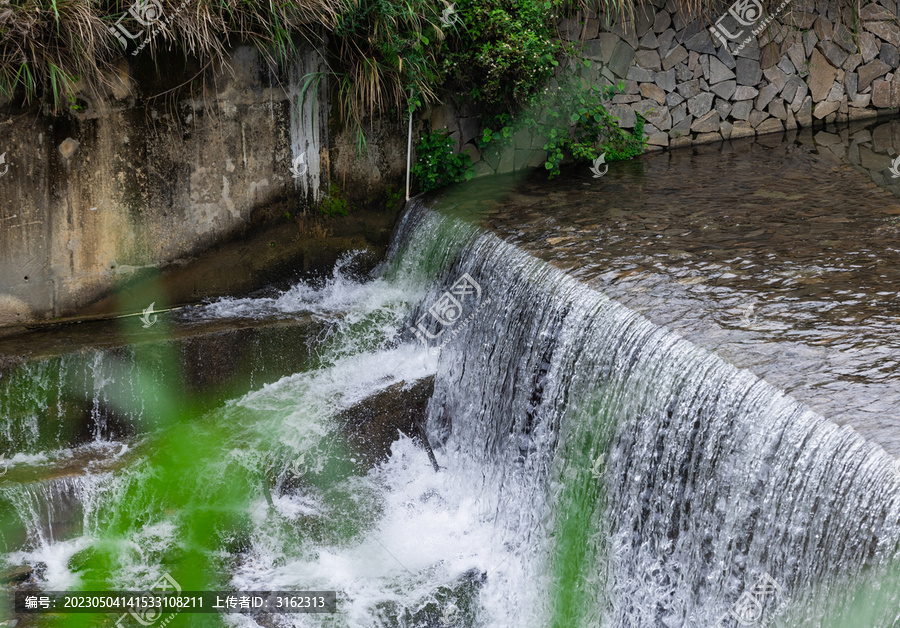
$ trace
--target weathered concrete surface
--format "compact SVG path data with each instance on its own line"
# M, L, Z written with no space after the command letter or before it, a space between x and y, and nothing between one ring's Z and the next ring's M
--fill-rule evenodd
M276 76L250 47L235 49L227 68L209 69L182 66L154 81L135 81L131 76L147 74L147 68L122 66L122 86L135 82L146 92L132 98L123 87L119 96L103 103L85 101L83 109L69 116L49 117L36 112L0 108L0 153L6 156L0 168L0 326L81 314L116 288L148 272L179 265L209 247L259 230L260 226L312 214L311 207L328 193L331 180L352 190L346 197L355 207L350 217L330 220L315 230L341 232L344 242L331 241L321 258L329 258L333 248L360 246L371 226L363 205L374 206L378 232L391 229L393 215L383 213L386 185L392 178L399 185L405 165L405 141L369 139L370 158L359 158L351 147L348 132L336 130L335 159L329 154L328 123L330 110L324 80L319 93L300 98L298 83L304 74L321 69L322 60L312 49L283 77ZM193 289L192 299L260 286L238 273L203 279L211 289ZM270 262L277 265L289 262L291 245L276 238L278 251L253 254L256 275ZM318 255L308 240L301 259L307 268ZM397 132L388 124L381 138Z

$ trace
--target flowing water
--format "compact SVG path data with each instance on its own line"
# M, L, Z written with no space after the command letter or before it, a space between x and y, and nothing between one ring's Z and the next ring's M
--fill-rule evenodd
M302 318L313 321L301 363L243 393L195 405L175 374L173 356L135 340L125 350L94 346L7 370L0 379L1 437L11 453L0 489L5 564L34 566L26 589L141 589L168 572L187 589L336 590L339 610L335 615L176 616L171 625L406 627L532 627L823 626L847 628L900 625L900 584L894 571L900 542L900 487L884 443L867 440L856 394L896 393L893 370L855 372L858 390L847 384L829 397L826 408L844 407L850 418L839 425L787 394L781 383L804 340L778 338L779 329L753 329L758 345L800 343L766 353L781 366L762 373L738 368L694 338L701 330L653 323L662 296L644 240L623 230L612 251L581 252L580 268L537 245L527 219L530 211L562 231L586 210L610 240L615 218L626 222L634 208L609 215L614 193L629 199L627 185L641 178L624 167L603 187L576 172L557 182L490 182L412 203L398 227L388 258L370 277L358 279L341 265L323 285L300 284L278 296L222 300L182 312L163 323L174 329L213 322ZM433 377L434 389L426 411L426 431L441 470L435 472L421 443L401 434L386 462L366 464L346 436L347 418L360 403L384 391L409 390ZM636 268L643 273L635 302L595 281L605 268L618 276ZM103 625L96 616L23 618L30 625ZM837 364L855 366L866 361L863 329ZM873 335L882 342L897 343L896 324L875 318ZM662 247L655 261L680 278L674 253ZM859 291L898 291L897 283L884 279ZM758 271L743 286L766 286L766 272ZM661 169L658 156L647 156L644 167ZM702 159L692 160L712 169L720 157ZM838 382L834 368L815 371ZM715 295L743 287L723 284ZM780 278L782 259L769 272ZM284 342L281 353L301 350ZM896 415L877 418L889 426Z

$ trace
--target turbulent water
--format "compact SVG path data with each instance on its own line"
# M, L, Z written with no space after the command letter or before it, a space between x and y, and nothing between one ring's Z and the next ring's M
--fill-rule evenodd
M146 426L120 443L100 428L85 447L108 448L119 461L98 469L87 462L66 477L33 482L0 479L0 497L19 520L20 537L6 533L6 563L35 565L37 583L45 588L75 588L99 579L113 588L144 588L196 547L214 556L225 587L240 590L337 590L340 612L329 616L228 617L229 625L388 627L656 627L738 625L865 627L897 625L900 596L893 569L900 539L898 489L891 458L848 428L839 428L752 375L734 367L492 235L418 202L404 216L386 262L365 282L351 279L339 269L322 288L302 284L273 299L225 299L187 313L187 319L283 316L304 312L327 323L309 367L240 397L190 423L154 418L177 414L157 390L147 398L93 376L90 392ZM431 375L436 383L427 412L427 431L441 470L434 473L425 450L401 436L387 462L364 470L339 437L342 413L360 401L403 381L407 387ZM59 455L27 404L9 400L22 386L5 386L12 425L0 425L0 433L20 449L11 466L49 464ZM222 502L231 507L199 542L190 515ZM135 381L128 368L98 369L114 381ZM100 578L93 557L101 547L114 549ZM30 366L35 382L57 381L38 366ZM56 402L50 394L28 402L40 411ZM69 521L60 535L52 528L56 518Z

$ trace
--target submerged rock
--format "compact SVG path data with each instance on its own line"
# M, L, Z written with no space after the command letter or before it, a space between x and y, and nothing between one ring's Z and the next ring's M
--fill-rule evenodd
M417 424L425 420L427 404L433 393L434 385L434 376L429 376L410 385L405 382L397 383L349 408L339 415L338 419L343 425L343 432L352 451L358 455L357 459L360 466L368 468L389 458L391 446L402 434L421 442Z

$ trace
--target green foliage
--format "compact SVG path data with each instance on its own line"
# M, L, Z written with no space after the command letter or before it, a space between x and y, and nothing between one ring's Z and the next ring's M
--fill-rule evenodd
M391 110L401 113L408 98L421 96L428 101L436 100L435 88L441 83L437 58L444 34L438 25L443 4L432 0L343 0L335 25L330 33L329 41L333 42L332 52L337 61L334 72L337 80L338 100L342 119L354 125L360 134L364 117Z
M516 111L529 103L530 99L550 78L565 48L556 38L557 0L458 0L455 5L464 27L457 30L454 37L449 38L443 65L449 86L469 95L488 118Z
M471 158L467 153L454 154L452 148L453 143L446 131L436 131L428 133L423 133L416 147L417 160L412 169L412 173L418 183L421 190L425 192L450 184L470 179L475 175L471 168Z
M560 166L564 159L571 157L577 162L591 161L604 152L606 161L626 160L642 153L645 146L643 132L645 121L639 114L633 131L621 129L615 119L605 107L615 93L623 89L623 85L596 86L579 77L569 76L558 86L546 88L532 99L532 104L523 114L515 118L505 114L495 119L503 125L495 130L488 128L483 130L480 140L481 147L498 148L508 144L518 130L526 129L546 139L543 149L548 152L544 165L551 179L560 173Z
M347 216L350 212L351 207L348 201L342 197L340 190L336 184L332 183L329 188L329 194L322 202L320 206L322 213L329 216Z

